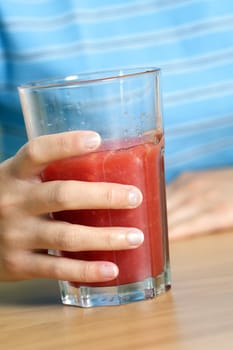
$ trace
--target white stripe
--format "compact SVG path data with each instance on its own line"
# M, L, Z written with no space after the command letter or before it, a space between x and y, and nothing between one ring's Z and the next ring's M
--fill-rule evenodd
M206 132L206 130L217 128L217 129L221 128L225 128L229 126L233 126L233 114L229 114L231 115L221 115L217 117L213 116L208 117L208 119L194 120L188 122L184 122L178 125L172 126L166 128L166 134L170 139L182 136L186 137L188 133L189 134L193 135L197 133Z
M221 63L226 63L233 62L233 48L222 49L224 50L212 51L211 53L195 56L197 57L191 57L183 59L176 60L166 61L161 62L163 67L163 74L178 74L187 72L191 73L191 72L212 67L217 66Z
M47 3L49 2L50 4L50 0L20 0L20 3L30 4L30 5L34 4L32 5L43 3ZM18 6L19 4L19 0L8 0L8 3L11 3L9 2L14 3L11 5L14 5L15 2Z
M231 94L233 94L233 80L228 80L230 81L223 81L205 86L205 87L199 86L201 87L192 88L178 91L171 93L165 93L163 99L164 105L168 106L172 106L185 103L204 100L212 98L218 96L216 97L225 96Z
M169 42L175 42L185 38L189 38L202 35L212 30L216 32L224 31L227 29L233 29L233 15L229 16L217 17L207 21L197 21L171 29L162 30L158 30L151 33L141 33L125 36L117 36L106 39L100 39L88 40L81 42L77 41L67 45L59 45L43 47L32 50L26 50L22 53L12 51L7 53L13 59L37 59L38 56L40 60L44 56L53 56L58 54L62 57L62 51L66 52L64 56L65 58L70 51L78 51L83 50L87 53L96 52L100 52L104 49L106 53L114 51L118 51L123 48L130 48L145 47L145 45L152 45L157 46ZM0 58L3 57L3 52L0 56Z
M141 0L128 3L124 3L98 7L98 9L94 8L80 8L67 11L61 15L57 16L53 16L43 17L43 21L36 16L35 17L31 16L23 17L9 16L5 23L10 27L13 27L18 30L22 30L32 26L37 30L46 30L50 27L59 26L61 22L73 20L81 23L90 22L95 22L95 23L112 20L120 18L128 18L140 15L142 15L161 12L163 10L173 10L177 8L196 3L202 3L202 0L162 0L158 1L150 0Z
M224 136L222 139L207 143L204 144L184 151L180 151L179 153L171 155L167 154L166 157L166 166L168 167L179 166L188 162L193 161L198 158L202 158L206 156L206 155L218 153L220 151L225 149L232 148L233 144L233 138L229 136L228 137Z

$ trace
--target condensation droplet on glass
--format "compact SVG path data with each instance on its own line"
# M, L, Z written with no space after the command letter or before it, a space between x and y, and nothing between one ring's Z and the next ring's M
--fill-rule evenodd
M66 97L69 99L71 95L69 91L66 92Z
M76 108L78 115L81 115L82 113L82 106L80 102L76 104Z

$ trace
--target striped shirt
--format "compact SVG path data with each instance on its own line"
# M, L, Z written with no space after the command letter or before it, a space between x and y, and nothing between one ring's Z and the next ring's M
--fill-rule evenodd
M17 90L19 84L32 80L99 70L155 66L162 69L163 110L166 142L166 172L168 182L185 170L194 170L233 165L233 1L229 0L81 0L60 1L53 0L7 0L0 4L0 158L4 159L14 154L19 147L27 140Z

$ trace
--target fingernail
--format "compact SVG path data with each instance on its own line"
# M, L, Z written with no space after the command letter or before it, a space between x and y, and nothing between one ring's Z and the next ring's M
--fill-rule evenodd
M126 234L127 239L130 244L130 245L135 246L137 246L141 244L144 240L144 235L142 231L135 229L128 231L127 236Z
M115 279L113 278L117 277L118 273L118 269L116 265L112 264L105 263L100 266L100 271L102 276L107 279Z
M90 150L94 149L100 144L101 140L100 136L99 135L99 134L92 132L87 134L86 134L83 139L83 142L86 149Z
M140 204L142 200L142 196L140 191L138 190L130 190L128 194L128 202L131 207L135 207L139 205Z

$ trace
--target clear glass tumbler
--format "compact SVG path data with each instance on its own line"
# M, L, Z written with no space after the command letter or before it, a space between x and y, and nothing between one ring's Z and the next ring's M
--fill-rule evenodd
M111 261L119 266L119 276L113 281L102 283L80 283L73 281L60 281L61 300L65 304L86 307L104 305L114 305L152 298L170 289L170 273L164 173L164 136L163 132L159 81L160 69L151 68L147 69L134 69L76 75L62 78L32 82L19 87L19 93L29 140L40 135L77 130L95 130L102 136L102 144L98 150L87 155L59 161L48 166L41 175L42 181L63 180L73 180L123 183L137 186L143 192L143 202L138 208L121 210L71 210L50 214L56 220L62 220L71 223L98 227L109 226L136 227L144 231L144 243L138 249L119 251L53 252L73 259Z

